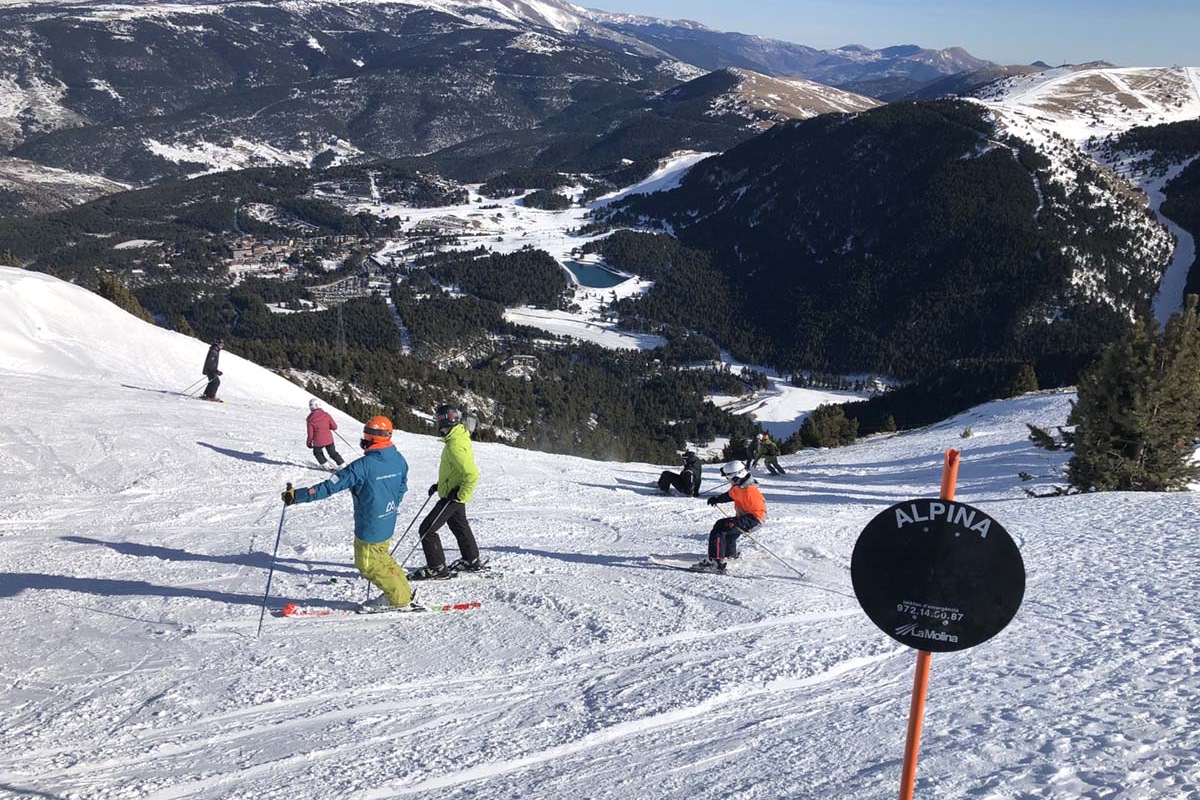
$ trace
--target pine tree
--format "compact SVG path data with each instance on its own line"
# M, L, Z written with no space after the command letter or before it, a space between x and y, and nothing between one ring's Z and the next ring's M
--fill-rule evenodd
M172 329L189 337L198 338L195 332L184 316L177 314L171 318L169 326Z
M145 309L137 299L117 277L108 273L100 272L98 278L97 294L127 312L147 322L154 323L154 319Z
M1008 388L1007 396L1012 397L1031 392L1035 392L1039 390L1039 385L1037 375L1033 366L1028 363L1024 363L1021 367L1013 382Z
M1063 444L1056 440L1053 435L1044 429L1030 423L1026 423L1030 433L1028 437L1035 447L1052 451L1057 451L1063 449Z
M821 447L830 447L841 446L853 443L857 437L858 429L858 420L854 418L847 418L841 405L823 404L813 411L809 417L805 419L798 434L802 446Z
M1197 316L1197 297L1190 294L1185 311L1173 315L1161 334L1152 320L1139 320L1120 341L1108 349L1097 365L1080 381L1078 401L1068 422L1075 425L1074 454L1068 466L1070 485L1081 490L1165 491L1182 489L1200 473L1192 461L1196 437L1200 432L1200 320Z

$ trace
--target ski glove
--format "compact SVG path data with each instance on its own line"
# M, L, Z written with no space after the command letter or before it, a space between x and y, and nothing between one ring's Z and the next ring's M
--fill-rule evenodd
M709 506L713 506L718 505L721 501L720 496L713 496L708 498L706 502Z
M428 494L430 496L434 495L438 489L438 484L434 483L429 487Z
M281 498L285 506L290 506L296 502L295 490L290 484L287 489L281 494Z

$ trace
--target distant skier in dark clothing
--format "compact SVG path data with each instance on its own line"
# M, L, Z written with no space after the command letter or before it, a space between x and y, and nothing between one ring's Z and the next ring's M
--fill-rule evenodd
M426 561L426 566L408 573L409 580L445 579L460 571L476 572L483 569L478 546L466 515L466 504L470 501L479 478L479 471L474 460L470 434L459 409L444 404L435 410L436 425L444 445L439 466L438 482L430 486L428 495L438 494L439 500L419 526L420 541ZM447 567L438 529L447 524L458 544L461 557Z
M764 462L769 473L773 475L780 475L785 474L785 470L778 464L778 457L780 453L780 446L766 433L760 434L759 452L760 456Z
M732 461L721 467L721 474L730 484L729 490L723 494L708 498L707 503L713 505L733 501L735 509L735 516L720 518L714 525L709 534L708 557L691 568L696 571L709 572L725 572L727 558L738 558L737 540L742 533L754 530L765 520L766 512L765 501L752 475L744 463L740 461Z
M201 399L212 401L217 401L216 395L220 384L220 377L223 373L218 367L219 358L223 345L223 340L217 339L209 348L203 367L202 374L209 379Z
M750 470L756 467L761 453L761 442L764 436L762 432L749 440L747 448L748 457L746 462Z
M671 486L682 494L689 497L698 497L702 478L702 463L699 458L694 452L688 451L683 455L683 470L679 473L663 470L658 481L658 488L664 494L670 495Z
M311 399L309 403L310 413L306 419L307 435L307 445L312 451L315 458L321 466L326 466L326 451L338 468L344 464L343 459L336 449L332 432L337 430L337 422L321 407L319 399Z

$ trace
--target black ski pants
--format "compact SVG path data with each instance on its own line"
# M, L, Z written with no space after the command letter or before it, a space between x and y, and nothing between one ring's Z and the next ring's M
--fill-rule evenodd
M210 399L215 399L220 383L220 378L214 374L209 376L209 380L203 393L203 397Z
M312 453L320 465L325 465L326 461L325 456L326 451L330 457L339 467L343 464L344 460L337 451L335 445L331 444L326 446L312 447Z
M752 531L761 524L757 518L750 514L742 514L735 517L727 517L717 520L709 534L708 551L708 558L715 560L721 560L738 557L737 540L743 532Z
M682 474L669 471L663 471L658 481L658 487L661 492L668 494L672 486L679 492L685 496L696 496L693 492L692 480L689 474L685 473Z
M420 539L427 566L434 568L445 566L445 555L437 530L446 524L457 541L461 558L466 561L473 561L479 559L479 549L465 513L465 504L452 499L440 499L419 526Z

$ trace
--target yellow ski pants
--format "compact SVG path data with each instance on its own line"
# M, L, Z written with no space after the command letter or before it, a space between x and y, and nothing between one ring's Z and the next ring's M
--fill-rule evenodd
M410 602L412 596L406 573L389 554L389 542L369 543L355 537L354 543L355 565L361 574L387 596L392 606L404 606Z

